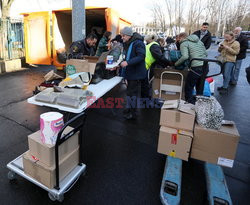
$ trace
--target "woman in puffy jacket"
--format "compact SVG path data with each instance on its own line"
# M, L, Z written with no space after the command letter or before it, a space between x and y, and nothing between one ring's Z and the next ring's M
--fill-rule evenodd
M226 32L224 35L225 40L221 43L218 49L218 50L221 54L222 59L221 59L224 64L223 81L223 86L217 88L217 89L221 95L222 94L227 93L229 84L231 77L233 74L233 69L235 65L237 55L238 55L240 50L240 46L239 42L235 40L234 33L232 32Z

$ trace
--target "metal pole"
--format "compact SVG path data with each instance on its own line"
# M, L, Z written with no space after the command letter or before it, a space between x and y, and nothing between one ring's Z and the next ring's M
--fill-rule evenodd
M72 39L73 43L75 41L82 40L86 35L86 25L85 8L85 0L72 0Z

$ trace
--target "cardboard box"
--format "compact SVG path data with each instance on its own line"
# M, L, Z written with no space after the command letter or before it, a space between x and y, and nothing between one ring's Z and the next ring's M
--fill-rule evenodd
M183 86L181 99L184 99L185 97L184 89L185 81L187 74L188 71L186 70L181 70L183 71L178 70L168 67L169 68L161 69L154 69L154 78L152 86L153 96L153 98L159 98L160 90L160 81L161 73L165 71L177 72L182 74L184 79L183 80ZM168 74L164 76L163 77L163 84L174 85L179 85L181 84L181 80L180 76L172 74ZM172 100L179 99L180 93L176 92L170 92L162 91L162 95L161 98L165 100Z
M240 136L236 127L235 124L231 125L222 125L221 130L216 130L203 128L197 124L195 124L194 134L194 138L191 153L191 158L192 158L228 167L233 167L234 160Z
M88 61L87 60L79 59L68 59L66 62L66 77L69 77L67 76L72 75L76 73L83 72L90 72L89 67Z
M185 104L184 101L179 102L178 100L168 100L170 101L165 101L161 109L160 121L160 125L173 128L182 130L193 131L194 127L195 118L195 114L194 105L190 104Z
M55 164L55 146L42 143L40 134L40 130L28 136L29 153L41 162L47 166L54 166ZM65 157L79 146L78 137L78 132L77 133L71 137L62 144L59 147L59 160L63 160ZM64 130L65 135L66 134L72 130L74 128L68 127Z
M35 160L30 154L28 150L27 152L23 154L23 162L24 172L46 186L51 189L52 188L56 185L56 181L55 166L51 167L47 166L39 161ZM61 180L75 168L79 162L79 147L71 153L65 158L59 162L59 179Z
M193 137L193 133L192 132L184 131L179 131L175 129L167 127L161 126L159 135L158 148L158 153L159 153L163 154L182 159L183 160L188 161L191 146Z

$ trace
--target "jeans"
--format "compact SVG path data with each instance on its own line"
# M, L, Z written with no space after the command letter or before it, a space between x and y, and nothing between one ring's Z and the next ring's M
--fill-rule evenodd
M237 82L238 81L241 65L243 60L236 60L235 66L232 73L231 81L233 82Z
M230 80L231 80L232 75L234 66L235 66L235 63L231 62L226 62L224 66L223 79L224 79L223 82L223 88L228 88Z

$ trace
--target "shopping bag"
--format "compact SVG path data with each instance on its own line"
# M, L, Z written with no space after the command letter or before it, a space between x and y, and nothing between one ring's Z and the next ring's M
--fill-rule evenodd
M196 118L197 123L201 126L206 128L213 129L220 129L221 125L222 125L222 121L224 117L224 112L220 104L216 99L216 98L212 96L208 97L202 96L197 96L196 99L197 99L195 104Z

